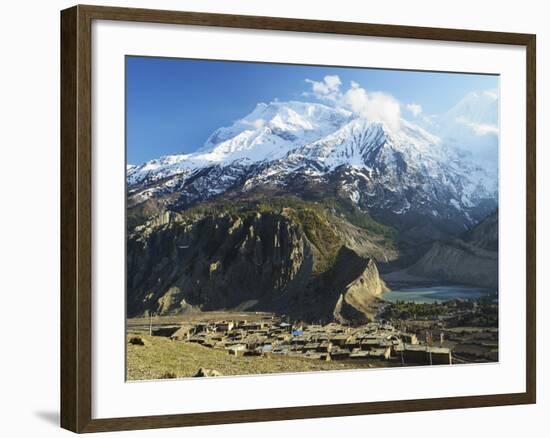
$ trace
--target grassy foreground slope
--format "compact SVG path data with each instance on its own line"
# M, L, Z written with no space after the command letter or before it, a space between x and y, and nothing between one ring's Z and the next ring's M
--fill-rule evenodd
M194 375L200 367L216 370L225 376L236 375L301 372L306 371L336 370L366 368L379 366L384 364L368 363L362 361L352 362L328 362L312 359L305 359L281 356L263 357L237 357L229 355L227 351L209 348L190 343L171 341L169 338L139 335L145 341L145 345L127 345L127 380L151 380L156 379L190 377Z

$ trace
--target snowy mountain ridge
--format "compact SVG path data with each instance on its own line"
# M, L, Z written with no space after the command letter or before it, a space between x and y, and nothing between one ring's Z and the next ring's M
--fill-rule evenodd
M232 190L246 193L261 187L269 187L297 194L312 183L348 198L361 210L382 214L401 215L413 212L427 217L456 221L459 228L468 227L495 208L497 201L497 169L488 169L476 163L469 153L445 142L418 125L402 119L397 127L357 117L348 111L316 103L294 102L259 103L251 113L229 126L215 130L200 149L194 153L161 157L138 166L127 166L127 179L132 205L154 197L170 195L173 208L183 208Z
M329 134L342 126L352 118L352 114L346 110L331 108L322 104L298 102L273 102L269 104L261 103L249 114L228 127L222 127L213 132L203 146L195 153L165 156L128 169L127 177L130 185L142 182L147 179L155 180L178 174L188 174L191 170L216 165L226 165L237 162L248 164L281 158L290 151Z

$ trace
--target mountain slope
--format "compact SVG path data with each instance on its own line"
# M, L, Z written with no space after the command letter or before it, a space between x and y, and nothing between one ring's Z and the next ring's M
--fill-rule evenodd
M260 103L251 113L227 127L216 130L196 153L164 157L127 168L127 241L128 316L137 316L152 312L167 314L219 309L246 309L276 311L298 319L352 322L372 319L386 287L377 270L380 263L385 271L410 265L410 273L446 281L492 286L497 278L498 217L474 226L497 208L497 175L477 164L470 154L456 149L421 127L404 120L395 125L369 121L342 110L318 104L295 102Z
M386 287L378 275L374 260L360 256L345 244L355 244L341 237L325 211L313 205L299 202L290 207L243 205L231 208L215 205L190 210L182 214L165 214L137 228L128 240L128 316L135 316L150 313L170 314L192 311L236 308L278 311L298 319L312 319L367 320L373 316L373 306ZM377 247L379 252L390 251L380 239Z
M298 195L314 183L322 193L330 192L339 197L350 199L358 208L406 232L422 217L429 223L425 234L430 235L435 228L444 233L460 233L474 224L496 208L497 178L475 163L466 154L447 147L436 137L419 127L404 120L396 127L352 117L349 113L317 104L275 102L260 105L250 114L227 128L222 128L214 132L201 150L193 154L160 158L128 170L130 208L152 198L161 199L168 209L177 211L218 196L233 192L244 193L267 189Z
M496 179L479 167L468 161L467 157L445 147L438 139L422 129L403 120L399 129L391 128L384 123L355 119L330 135L293 151L281 159L270 163L245 182L244 189L248 190L260 185L289 186L294 193L299 189L291 184L301 175L305 178L328 184L336 180L340 186L340 193L353 201L358 207L398 226L409 213L413 213L413 221L417 221L417 215L426 216L430 221L444 223L459 232L464 230L485 216L496 206Z
M498 287L498 212L495 212L463 235L461 239L455 239L447 241L436 241L426 254L406 271L411 274L422 277L433 278L450 282L474 285L493 288Z

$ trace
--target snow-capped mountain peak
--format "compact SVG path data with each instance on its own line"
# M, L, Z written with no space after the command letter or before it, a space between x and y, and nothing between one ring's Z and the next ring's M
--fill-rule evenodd
M499 103L498 91L492 90L486 90L479 92L470 92L447 112L421 122L431 132L435 133L449 146L471 153L477 161L483 162L488 168L498 161Z
M204 146L200 151L218 162L226 162L241 158L253 162L276 159L283 156L292 149L327 135L351 119L351 113L345 110L333 108L320 104L300 102L272 102L268 104L261 103L249 114L228 127L224 127L217 130L208 138Z
M362 167L368 167L372 156L377 153L382 146L389 147L394 151L409 155L441 156L444 152L440 139L430 134L421 128L402 119L398 128L379 121L372 122L363 118L357 118L348 123L338 130L319 140L308 144L299 149L295 153L316 160L333 169L341 165L352 165Z
M268 104L258 104L251 113L229 126L216 130L201 149L191 154L167 156L127 169L130 196L138 203L150 198L168 195L174 208L182 208L229 191L239 191L244 194L264 187L294 194L302 192L307 185L313 184L348 198L360 209L382 215L404 215L410 211L431 217L455 221L458 227L467 227L496 206L497 192L496 171L491 173L471 159L471 154L448 146L445 141L417 125L402 119L395 125L354 116L348 111L315 103L293 102L273 102Z
M352 114L348 111L316 103L296 102L259 103L251 113L227 127L219 128L210 135L203 147L194 153L168 156L153 160L128 170L128 180L131 185L147 180L156 180L177 174L187 173L191 170L216 165L226 165L238 161L248 165L255 163L279 159L292 150L323 137L338 129L352 118Z

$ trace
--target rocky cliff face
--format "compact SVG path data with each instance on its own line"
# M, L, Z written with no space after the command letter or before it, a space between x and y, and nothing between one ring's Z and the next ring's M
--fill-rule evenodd
M373 259L360 256L346 246L323 215L311 209L286 209L274 211L207 212L181 215L167 212L134 229L128 237L127 285L128 291L128 316L138 316L152 312L163 314L225 309L277 311L297 319L314 320L346 320L369 319L372 315L372 305L385 289Z
M146 310L162 313L173 313L185 310L188 304L206 310L230 308L249 302L251 307L258 303L269 299L269 294L282 289L290 282L296 278L301 270L311 270L311 250L303 235L295 224L283 216L257 214L244 218L225 215L209 216L153 227L149 233L141 233L130 239L128 253L132 257L128 261L129 296L135 299L128 306L130 314L138 314Z

